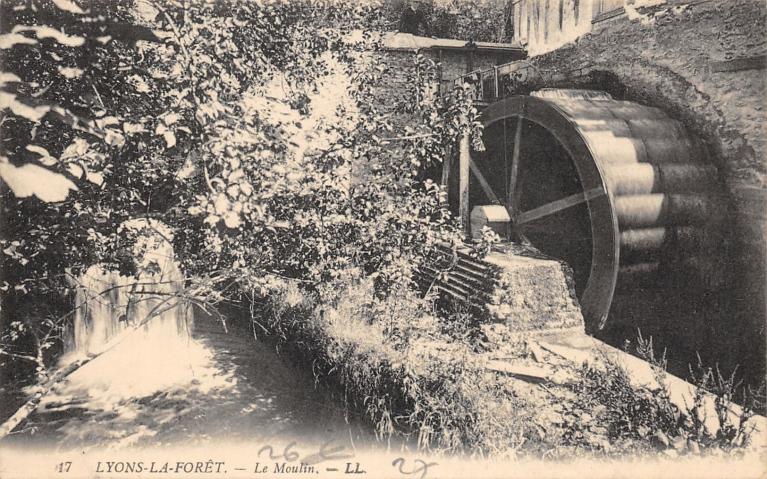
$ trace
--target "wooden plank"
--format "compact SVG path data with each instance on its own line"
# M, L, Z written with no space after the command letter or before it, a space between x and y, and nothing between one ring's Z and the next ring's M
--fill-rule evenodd
M767 69L767 55L764 54L755 56L740 58L722 61L715 61L710 63L711 72L727 72L747 70L760 70Z
M438 73L439 85L441 85L444 80L443 61L443 50L441 49L437 49L438 61Z
M551 215L570 207L580 204L604 194L604 190L599 186L585 192L580 192L561 199L546 204L528 211L519 214L516 219L515 224L520 225Z
M611 19L625 14L625 9L622 5L621 7L614 8L609 10L598 13L596 13L591 23L594 24Z
M523 61L514 61L509 63L504 64L497 67L498 68L499 76L507 76L513 73L523 70L533 69L533 66L529 62L521 63Z
M483 74L481 70L477 72L478 80L479 92L478 99L483 101L485 100L484 81Z
M544 382L549 380L553 374L553 370L549 367L525 365L521 364L514 364L507 361L497 360L489 360L484 367L488 370L510 375L527 381L536 382Z
M440 282L449 286L453 286L461 288L464 288L463 291L472 291L477 294L482 293L480 286L482 286L482 281L471 278L467 278L464 276L451 270L445 271L437 270L439 269L426 265L422 265L421 268L433 277L439 279L438 277L443 273L447 273L447 277L446 280L441 280Z
M596 24L605 21L621 16L625 15L625 7L621 7L612 10L597 14L592 20L592 24Z

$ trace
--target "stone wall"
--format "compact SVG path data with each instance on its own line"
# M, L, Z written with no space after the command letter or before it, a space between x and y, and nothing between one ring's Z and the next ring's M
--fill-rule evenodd
M763 160L767 144L762 121L764 116L764 63L758 59L767 53L767 36L765 32L765 3L757 0L728 0L724 2L687 3L632 18L625 14L602 23L590 34L548 54L532 55L534 64L543 72L543 80L548 83L584 76L599 70L613 74L616 80L623 83L621 94L633 93L646 102L654 102L689 122L705 136L712 134L717 138L709 138L721 166L727 170L728 179L744 185L762 187L767 186L767 169ZM739 66L732 59L752 59Z

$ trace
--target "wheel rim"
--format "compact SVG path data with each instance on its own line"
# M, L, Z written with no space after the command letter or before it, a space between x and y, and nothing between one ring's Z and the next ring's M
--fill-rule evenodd
M490 105L483 113L482 120L486 131L492 134L499 124L506 130L505 138L512 140L511 157L504 161L508 168L504 177L509 178L508 186L500 190L512 220L513 234L529 239L531 244L546 253L568 262L573 266L577 293L588 329L601 328L606 320L616 285L619 261L619 238L618 221L599 166L588 146L573 122L568 120L564 112L548 102L534 97L512 97ZM547 235L545 231L552 231L551 222L570 216L581 217L587 217L590 248L589 266L583 266L583 246L576 245L568 249L566 237L555 238L563 233L561 228ZM540 180L545 177L545 170L556 165L564 166L568 160L577 177L577 182L562 190L557 198L556 185L566 185L566 181L555 181L542 185ZM549 135L553 140L550 144L542 143L563 154L547 164L540 161L548 151L531 158L531 149L525 147L525 138L535 141L536 149L540 150L541 136Z

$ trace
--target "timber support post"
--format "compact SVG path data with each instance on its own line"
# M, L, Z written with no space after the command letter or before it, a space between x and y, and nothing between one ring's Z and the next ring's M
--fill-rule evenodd
M462 230L467 239L470 237L470 222L469 199L469 186L470 164L471 160L470 153L470 133L467 129L461 136L459 148L459 212Z

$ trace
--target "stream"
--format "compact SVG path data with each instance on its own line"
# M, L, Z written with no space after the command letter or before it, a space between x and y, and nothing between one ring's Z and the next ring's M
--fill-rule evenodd
M286 443L319 444L331 441L351 447L370 446L376 441L370 429L352 418L347 422L341 401L332 398L330 392L316 385L312 374L291 364L267 342L255 340L251 332L229 324L228 333L214 318L197 316L193 338L154 344L143 336L123 342L73 373L44 398L34 413L0 444L7 446L52 448L58 450L120 449L126 447L150 448L166 445L187 447L219 444L223 441L244 444Z

